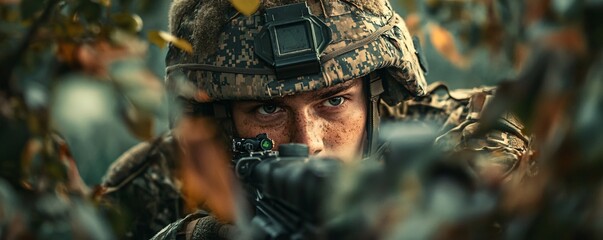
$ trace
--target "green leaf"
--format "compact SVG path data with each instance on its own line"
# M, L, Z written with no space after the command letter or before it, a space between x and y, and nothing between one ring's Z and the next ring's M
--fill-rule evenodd
M21 5L21 14L22 20L32 20L35 16L37 14L43 10L44 6L44 5L41 1L37 0L22 0Z
M82 18L89 22L93 22L98 21L101 17L104 7L99 3L88 0L86 1L80 1L76 9L76 13Z
M20 10L18 6L14 4L8 4L4 3L6 4L0 4L0 20L4 22L14 22L12 23L19 21L20 15Z
M0 173L3 179L7 180L13 183L16 183L22 180L22 176L21 159L25 152L28 140L30 138L31 134L26 122L22 120L15 119L11 117L0 114L0 143L2 150L0 153ZM10 109L11 107L9 103L6 99L0 99L0 106L4 109Z

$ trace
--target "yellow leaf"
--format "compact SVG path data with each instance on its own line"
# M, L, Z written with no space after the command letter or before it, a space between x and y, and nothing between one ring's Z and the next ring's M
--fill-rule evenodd
M175 46L186 52L190 53L194 52L191 44L187 41L183 39L178 38L169 33L162 31L149 31L148 36L149 41L154 44L161 48L164 48L167 43L171 43Z
M160 36L160 31L149 31L147 37L150 42L156 45L160 48L164 48L166 46L167 42L167 41Z
M260 5L260 0L231 0L231 2L235 9L243 14L247 16L249 16L257 11Z
M455 44L453 35L448 31L444 28L432 22L429 26L430 38L431 42L434 47L439 53L453 64L461 68L468 68L469 62L464 56L460 54Z

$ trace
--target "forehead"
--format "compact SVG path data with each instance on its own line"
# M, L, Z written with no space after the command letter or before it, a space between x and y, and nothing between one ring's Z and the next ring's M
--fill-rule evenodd
M242 107L265 103L277 103L286 105L288 104L309 103L313 101L321 100L332 97L340 93L352 91L362 94L364 93L364 84L361 78L357 78L350 81L314 91L299 93L297 94L274 98L266 100L236 100L231 102L234 106L238 106Z
M282 102L284 103L294 101L306 101L319 100L327 98L332 97L337 94L351 90L355 91L363 89L363 83L362 78L358 78L339 84L333 86L312 91L295 94L282 97L273 98L268 100L248 101L239 101L242 102L260 103L263 102Z

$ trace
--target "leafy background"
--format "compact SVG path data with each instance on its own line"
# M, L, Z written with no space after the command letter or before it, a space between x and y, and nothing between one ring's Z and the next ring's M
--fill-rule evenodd
M0 225L10 221L21 222L12 206L21 206L45 217L27 219L41 238L64 238L59 234L93 232L104 238L102 226L89 218L78 223L96 223L82 230L51 218L59 216L83 216L92 211L86 197L76 198L74 192L87 197L107 168L119 155L139 141L147 141L167 130L167 106L163 84L165 45L171 43L186 51L191 51L189 44L166 33L169 1L130 0L0 0L0 177L0 215ZM602 80L603 4L602 0L538 0L526 1L504 0L393 0L394 7L404 16L411 32L420 38L430 66L428 82L443 81L455 89L500 83L499 93L491 109L483 115L483 128L487 130L504 111L514 111L538 140L534 157L540 170L537 176L496 190L498 197L488 215L505 216L512 227L508 237L603 237L603 224L602 151L603 87ZM259 4L257 0L231 0L241 13L252 13ZM467 216L460 214L451 228L470 226L471 222L463 222ZM50 214L58 211L77 212L73 215ZM30 234L20 228L11 228L13 233ZM55 224L48 228L35 228L45 223ZM80 174L85 184L79 181Z

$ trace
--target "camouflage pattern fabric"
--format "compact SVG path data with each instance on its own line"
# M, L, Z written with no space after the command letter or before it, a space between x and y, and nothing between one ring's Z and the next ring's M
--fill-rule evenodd
M156 234L152 239L188 239L192 238L192 228L194 228L200 219L208 215L201 212L197 212L189 215L172 223L168 225Z
M509 181L513 171L517 169L522 161L528 161L526 165L533 166L534 162L530 161L530 152L529 148L530 138L524 131L524 127L515 116L508 114L501 118L499 126L482 136L475 136L482 110L486 108L495 91L493 87L485 87L450 91L443 83L436 82L427 87L428 95L404 102L394 106L390 106L381 101L380 110L383 121L411 121L439 126L441 135L437 139L435 143L453 152L467 154L469 160L468 165L474 170L477 175L485 174L498 176L505 181ZM531 176L535 170L531 168L524 171ZM439 90L443 90L445 94L438 95ZM521 173L518 177L524 177Z
M166 240L195 239L238 239L239 233L238 229L232 225L222 223L214 217L203 211L198 211L172 223L167 226L155 235L151 240Z
M167 85L172 87L183 75L199 89L195 94L180 92L175 88L178 94L203 102L238 99L266 99L325 88L367 75L379 69L386 69L399 84L414 96L424 95L426 83L411 37L401 17L392 10L390 4L385 0L387 10L379 14L363 11L344 1L309 1L311 12L325 22L332 32L332 40L321 56L322 72L314 75L306 75L290 79L276 79L275 74L249 74L237 73L236 69L272 71L271 67L257 57L254 51L254 41L264 24L262 10L249 17L240 15L233 18L225 27L219 37L217 51L209 56L196 59L175 48L171 48L166 60L168 66ZM193 24L187 23L187 19L182 16L172 16L183 20L172 32L176 35L185 38L191 35ZM200 69L199 64L220 68L212 70ZM379 34L382 28L392 28ZM208 51L202 47L196 51ZM363 40L372 40L366 44ZM204 56L200 53L193 53L199 56ZM229 69L233 72L219 69Z
M150 143L140 143L121 156L110 168L105 176L102 184L103 192L101 199L111 209L115 208L118 212L118 217L123 219L126 224L126 231L119 236L123 239L149 239L165 226L186 215L183 198L180 193L179 181L176 172L176 150L175 143L170 135L165 135Z

